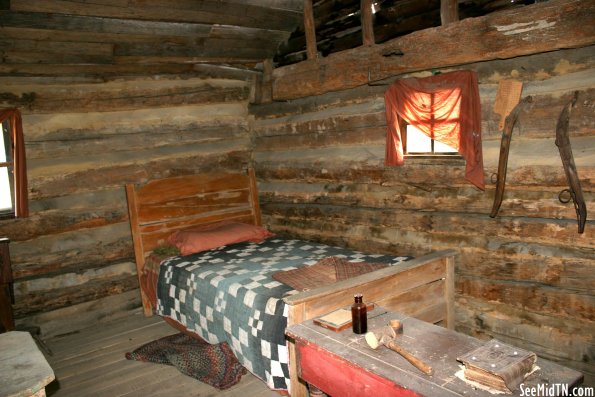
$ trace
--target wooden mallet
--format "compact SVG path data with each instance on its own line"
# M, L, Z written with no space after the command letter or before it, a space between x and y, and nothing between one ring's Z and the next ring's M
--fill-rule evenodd
M370 348L375 349L382 345L398 353L422 372L428 375L432 375L433 371L432 367L413 355L395 342L397 335L403 333L402 323L398 320L391 320L388 325L366 333L365 339Z

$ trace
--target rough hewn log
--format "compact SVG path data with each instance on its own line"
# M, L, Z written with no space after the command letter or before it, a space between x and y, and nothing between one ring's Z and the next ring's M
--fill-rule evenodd
M363 47L337 53L316 61L305 62L276 69L274 74L273 95L276 100L296 98L349 88L416 70L425 70L493 59L509 58L566 48L589 46L595 43L595 28L590 17L595 11L595 1L561 0L547 2L487 15L483 17L471 18L445 26L419 31L374 47ZM443 56L437 57L427 56L440 48L449 48ZM402 51L402 56L390 58L384 55ZM460 45L460 37L465 37L466 46ZM484 43L490 43L488 48Z
M91 280L83 284L69 287L66 286L56 289L42 291L19 296L14 306L15 316L19 318L71 306L76 302L81 302L90 301L124 293L138 288L138 277L134 274L118 276L105 279Z
M576 237L569 231L551 232L559 227L551 224L545 224L538 219L524 219L525 224L521 227L516 221L506 220L496 223L486 217L471 210L467 212L457 212L453 208L439 213L418 211L407 206L373 208L367 203L360 203L355 200L350 203L340 201L331 203L325 202L301 203L294 204L280 201L269 202L271 197L265 196L262 203L268 214L275 218L275 226L294 225L300 224L308 229L326 230L340 236L358 236L362 239L376 239L381 242L383 237L395 234L408 237L402 240L389 240L398 244L406 240L415 243L414 235L423 236L416 244L421 249L431 240L431 249L448 246L460 246L469 252L491 252L498 251L506 258L522 261L529 260L531 255L543 257L572 257L588 260L581 268L585 269L595 247L589 239ZM512 237L504 239L498 234L504 232ZM575 245L570 248L564 247L563 244ZM358 209L357 205L367 209ZM526 281L532 281L529 277Z
M34 91L28 92L29 100L27 107L37 113L75 112L114 111L120 111L158 107L165 104L170 107L192 104L205 104L247 101L249 96L249 87L247 83L230 81L224 83L202 79L192 79L175 81L153 80L140 81L140 87L131 86L131 81L122 81L104 85L100 88L95 85L72 85L68 91L63 90L61 85L30 86ZM127 92L122 95L122 89Z
M30 193L30 200L45 197L56 197L77 192L93 191L97 185L105 188L122 186L126 183L142 180L192 173L199 169L207 169L222 168L233 169L238 166L249 163L250 154L246 148L247 141L242 141L236 151L228 147L229 142L211 146L207 148L203 145L189 145L182 149L176 148L169 150L158 150L150 154L146 152L134 155L128 151L116 155L120 162L105 161L104 165L97 159L88 163L88 167L83 168L80 159L69 164L58 165L44 175L33 175L36 177L29 181ZM32 162L31 166L40 167L40 161Z
M3 51L8 52L39 52L61 54L70 54L74 55L103 57L108 60L112 60L113 51L114 45L106 43L78 42L73 42L56 40L52 41L45 41L23 38L8 38L1 34L0 44ZM4 60L3 63L9 63Z
M165 123L161 125L139 125L134 126L122 125L115 125L111 128L107 127L94 129L89 126L82 126L51 131L46 135L30 139L27 145L27 155L28 159L62 158L64 162L75 153L79 156L95 156L98 152L123 151L140 151L160 148L180 146L180 141L187 145L198 145L246 138L248 126L240 124L214 125L209 123L191 122L186 124L177 124ZM63 143L68 140L67 146Z
M591 321L595 321L595 297L582 293L573 293L568 290L558 290L532 283L520 283L516 281L507 281L485 280L480 277L473 278L467 276L457 278L457 288L462 294L487 301L503 303L518 308L550 315L555 315L561 318L571 318Z
M525 92L530 89L532 95L547 97L548 90L554 92L559 90L576 89L586 90L584 82L592 79L593 57L595 46L589 46L578 49L569 49L517 57L513 59L501 60L494 60L460 65L454 68L443 68L443 72L463 68L477 71L479 83L482 88L482 120L486 121L493 115L492 104L488 101L495 99L498 79L513 78L528 82L538 80L539 84L530 84L525 87ZM383 105L384 92L394 79L390 78L370 85L364 85L349 89L324 93L315 97L296 98L291 100L251 106L250 112L259 118L279 117L291 112L309 112L319 109L336 106L339 104L368 102L373 97ZM557 96L551 96L554 101L551 105L543 103L543 109L539 108L540 115L527 126L531 129L543 116L548 116L547 111L560 100ZM400 77L421 77L431 75L428 71L419 73L406 73ZM499 134L498 129L483 128L483 134ZM543 126L552 124L549 120L539 123L536 130L544 131ZM580 111L586 107L580 107L574 110ZM549 78L544 82L543 77Z
M48 235L64 233L85 229L89 229L124 222L128 220L126 208L120 205L125 199L120 188L120 194L108 195L118 203L118 208L114 207L110 208L97 208L91 213L86 209L60 210L53 210L36 212L27 219L18 218L0 224L0 235L6 235L10 234L16 241L20 241L33 239ZM78 200L68 200L68 197L63 201L72 203ZM92 194L100 196L103 192L97 192ZM78 198L82 201L77 203L79 205L83 203L84 198Z
M92 16L84 16L31 12L1 11L0 16L5 27L28 28L50 30L63 30L77 32L108 33L114 33L122 35L133 34L151 35L155 37L160 36L183 36L190 35L196 38L201 38L209 37L211 30L211 26L207 24L193 23L182 23L174 24L156 21L143 21L130 19L108 18Z
M268 7L262 2L255 4L240 3L231 1L208 1L170 0L166 4L158 0L146 0L142 2L142 6L132 7L129 0L98 0L91 3L86 2L82 7L80 1L72 0L11 0L11 7L12 11L25 11L43 13L55 13L86 16L100 16L105 17L184 22L196 22L226 25L234 25L257 28L265 27L291 31L301 17L294 4L288 4L289 8L283 8L277 1L274 7Z
M0 76L70 76L72 75L93 77L99 75L108 76L137 75L186 74L193 72L193 65L189 64L117 64L113 65L107 64L88 64L84 65L68 64L0 64Z
M133 257L132 246L130 239L130 229L127 222L111 222L113 223L80 229L74 229L56 234L45 234L29 240L11 242L11 254L13 258L13 270L16 279L35 275L59 272L69 268L87 269L116 261L127 260Z
M535 283L540 285L583 293L589 293L595 281L595 274L589 270L593 265L593 258L583 258L579 257L569 258L569 252L565 252L563 256L538 256L527 250L518 250L514 253L512 249L499 250L498 255L494 255L490 252L472 247L461 249L457 264L457 273L464 277L478 278L482 277L486 280L496 280L510 282L519 282L519 287L522 287L523 283ZM525 228L525 232L537 232L541 227L536 223ZM566 234L561 240L572 242L572 236ZM513 222L507 222L506 228L512 231ZM488 266L477 266L477 263L486 263ZM580 244L589 244L589 242L582 240ZM545 242L550 245L554 242ZM588 253L583 248L583 252ZM552 236L551 240L556 239Z
M279 42L284 41L289 35L290 31L253 28L226 24L212 24L179 22L173 23L158 21L143 21L136 19L113 18L32 12L15 12L0 11L4 27L14 28L79 32L85 33L119 35L119 39L113 42L116 56L169 56L190 58L202 56L221 59L237 57L257 61L273 56ZM148 44L127 41L129 35L143 35L152 37L152 42ZM185 43L173 42L168 38L175 37L187 38ZM82 37L75 40L80 41L85 39ZM189 36L192 40L187 40Z

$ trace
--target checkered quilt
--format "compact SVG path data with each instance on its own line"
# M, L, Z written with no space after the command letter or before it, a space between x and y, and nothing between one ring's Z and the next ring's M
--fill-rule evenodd
M273 237L261 243L239 243L188 256L171 258L163 262L160 268L157 295L157 314L176 320L211 343L227 342L242 365L255 375L265 381L271 389L286 389L289 383L288 352L284 333L287 323L287 308L282 299L286 294L295 293L291 288L273 279L272 274L279 271L294 269L306 265L313 265L323 258L331 256L347 258L351 262L379 262L395 264L409 258L380 255L372 255L340 248L298 240Z

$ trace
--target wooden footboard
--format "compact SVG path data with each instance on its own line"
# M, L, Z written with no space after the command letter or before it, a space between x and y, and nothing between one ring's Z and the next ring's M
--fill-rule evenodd
M457 253L451 249L434 253L389 267L336 283L290 296L284 299L289 306L288 321L289 325L299 323L351 304L355 293L362 293L366 302L372 302L381 307L406 314L431 323L440 324L450 329L454 329L454 257ZM292 397L308 396L306 385L300 381L297 375L294 344L289 340L291 392Z

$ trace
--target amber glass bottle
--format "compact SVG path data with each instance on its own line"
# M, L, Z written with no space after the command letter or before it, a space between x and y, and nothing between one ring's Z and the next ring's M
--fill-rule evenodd
M355 294L354 297L355 301L351 308L352 318L352 324L353 332L357 334L363 334L367 332L367 309L366 305L363 301L363 297L362 294Z

